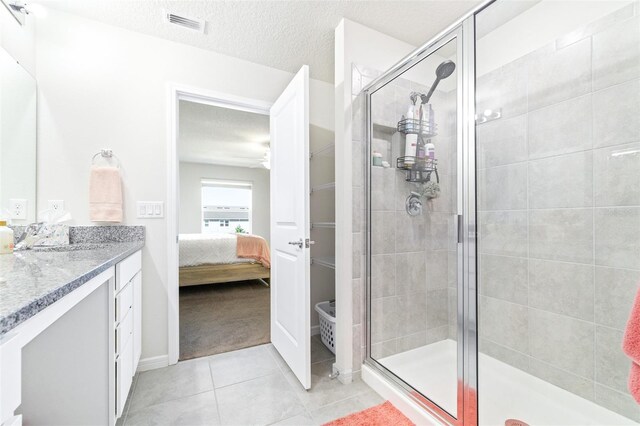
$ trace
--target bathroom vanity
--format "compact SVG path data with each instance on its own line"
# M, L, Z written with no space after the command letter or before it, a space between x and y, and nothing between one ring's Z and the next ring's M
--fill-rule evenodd
M122 412L141 353L141 303L142 261L141 250L144 245L144 227L83 227L76 235L102 228L110 229L111 237L118 232L130 238L111 238L104 242L89 239L62 247L22 251L0 257L0 425L43 424L114 424Z

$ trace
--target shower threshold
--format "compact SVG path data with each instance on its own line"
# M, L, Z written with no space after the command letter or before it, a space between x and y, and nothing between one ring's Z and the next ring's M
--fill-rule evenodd
M479 425L503 425L507 419L519 419L531 425L595 426L606 425L636 425L638 423L516 368L481 353L479 357ZM445 340L380 359L381 364L427 396L433 401L451 413L455 413L457 389L456 363L457 345L454 340Z

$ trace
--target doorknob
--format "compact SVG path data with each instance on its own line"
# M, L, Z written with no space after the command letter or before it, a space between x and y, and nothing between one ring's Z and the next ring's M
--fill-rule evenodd
M299 241L296 241L290 242L287 244L291 245L295 245L302 249L304 245L304 242L301 237Z

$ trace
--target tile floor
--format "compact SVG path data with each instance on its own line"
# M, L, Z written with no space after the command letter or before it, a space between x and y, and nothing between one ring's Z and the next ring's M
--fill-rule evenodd
M260 425L318 425L383 402L382 398L359 379L348 385L328 378L335 357L321 342L318 335L312 338L312 389L305 391L273 346L269 344L182 362L172 366L140 373L136 375L124 414L118 421L118 425Z

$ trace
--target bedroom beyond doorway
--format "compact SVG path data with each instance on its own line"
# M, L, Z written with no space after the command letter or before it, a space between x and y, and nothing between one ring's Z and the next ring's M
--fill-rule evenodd
M270 342L270 178L269 115L196 102L181 100L179 106L178 156L179 160L179 314L180 344L179 359L184 360L233 351Z

